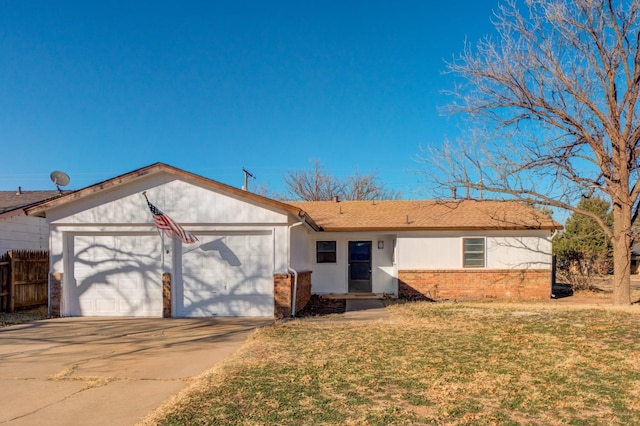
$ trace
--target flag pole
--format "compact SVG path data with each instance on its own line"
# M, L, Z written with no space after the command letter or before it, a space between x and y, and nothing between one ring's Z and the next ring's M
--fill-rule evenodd
M159 228L155 227L161 238L161 267L163 272L165 269L165 249L164 232L159 229ZM147 196L147 192L146 190L141 193L141 194L145 199L148 205L150 203Z

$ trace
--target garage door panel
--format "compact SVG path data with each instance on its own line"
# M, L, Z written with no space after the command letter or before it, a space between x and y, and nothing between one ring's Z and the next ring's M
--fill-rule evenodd
M65 315L84 316L162 316L162 294L160 278L161 274L160 266L161 256L159 240L157 236L145 235L81 235L74 237L73 279L68 283L70 287L66 299Z
M271 303L265 303L264 297L259 297L247 295L245 296L238 296L231 298L227 296L208 297L210 298L201 297L193 301L189 306L189 316L194 317L225 316L273 316L273 303L271 298Z
M95 308L94 308L96 313L107 313L114 312L118 311L117 301L113 299L96 299L95 302Z
M272 295L269 299L269 302L265 303L265 298L263 297L252 295L238 295L228 302L227 307L227 315L230 316L242 315L251 316L273 316L274 312L273 299Z
M176 310L178 316L273 316L273 299L272 234L264 234L230 235L199 235L201 243L198 249L184 253L182 259L181 282L177 291Z

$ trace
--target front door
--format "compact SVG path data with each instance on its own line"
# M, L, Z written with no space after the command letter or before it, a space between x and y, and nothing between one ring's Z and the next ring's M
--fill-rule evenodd
M348 292L372 292L371 277L371 261L372 245L371 241L349 241L349 269Z

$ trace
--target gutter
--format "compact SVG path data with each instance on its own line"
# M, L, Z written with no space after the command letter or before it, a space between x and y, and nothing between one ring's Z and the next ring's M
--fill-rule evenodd
M291 229L297 226L302 225L306 223L305 216L302 216L300 221L288 226L287 231L287 237L288 243L287 245L288 249L287 260L288 258L287 271L293 273L294 277L294 281L292 298L291 305L291 317L295 316L296 299L297 295L298 276L298 272L292 267L291 262Z

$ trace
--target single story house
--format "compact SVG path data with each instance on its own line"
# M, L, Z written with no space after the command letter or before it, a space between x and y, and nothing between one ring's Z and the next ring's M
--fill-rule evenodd
M368 293L439 298L549 299L551 287L551 236L561 225L532 208L515 201L373 201L281 202L235 188L161 163L157 163L28 208L27 215L46 218L50 231L50 308L53 315L72 316L289 316L307 303L311 293ZM193 245L165 237L156 229L145 195L152 204L199 239Z
M47 222L44 218L26 215L25 209L42 201L59 196L59 191L23 191L19 186L17 191L0 191L0 256L11 250L48 250L49 244L49 230Z

